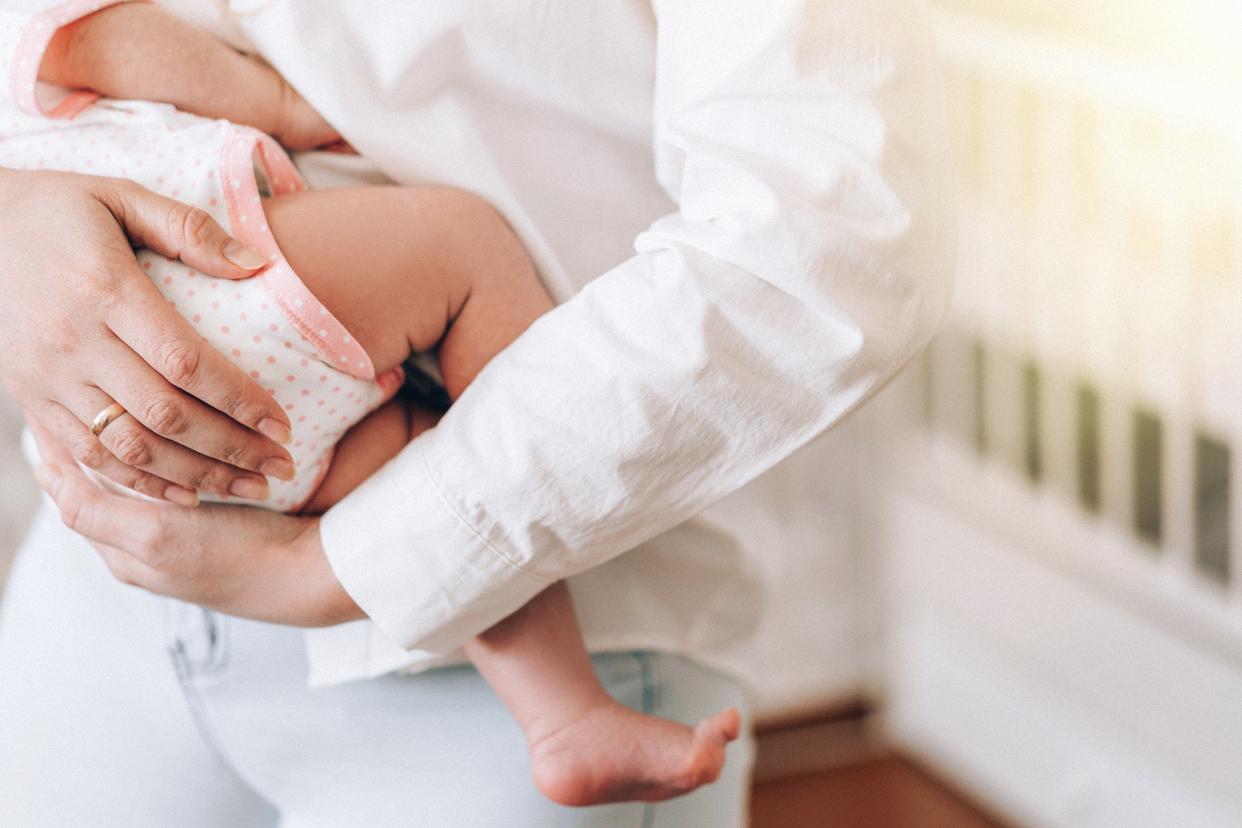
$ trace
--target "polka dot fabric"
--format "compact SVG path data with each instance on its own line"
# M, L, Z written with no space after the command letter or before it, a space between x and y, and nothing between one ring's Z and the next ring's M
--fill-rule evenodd
M349 333L314 296L289 267L267 225L255 177L256 166L261 167L275 195L303 190L303 183L285 154L268 136L248 128L188 115L165 105L103 99L84 108L70 120L53 120L38 114L13 113L0 122L0 165L16 169L48 169L129 178L156 192L206 210L232 235L267 256L270 264L255 277L236 282L211 278L144 248L136 254L141 265L171 305L196 328L205 341L226 355L280 402L292 422L294 443L289 447L298 473L293 482L272 481L272 498L258 505L282 511L295 511L313 494L331 461L333 447L346 430L385 400L370 359Z

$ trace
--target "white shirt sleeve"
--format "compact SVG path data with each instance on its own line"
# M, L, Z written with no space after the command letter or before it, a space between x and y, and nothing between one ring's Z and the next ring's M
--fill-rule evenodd
M751 479L833 424L882 386L928 340L948 301L954 226L942 166L940 98L927 25L916 7L899 0L756 0L655 2L657 45L654 127L657 176L679 208L636 238L636 255L542 318L485 369L440 423L324 517L323 542L342 584L387 635L404 647L446 652L519 607L546 585L601 563L685 520Z

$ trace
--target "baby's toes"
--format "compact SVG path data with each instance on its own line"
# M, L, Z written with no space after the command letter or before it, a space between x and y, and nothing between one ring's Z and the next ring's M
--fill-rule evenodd
M739 713L733 708L729 708L721 713L703 720L695 727L695 739L699 741L710 741L724 743L733 741L740 735L741 721Z

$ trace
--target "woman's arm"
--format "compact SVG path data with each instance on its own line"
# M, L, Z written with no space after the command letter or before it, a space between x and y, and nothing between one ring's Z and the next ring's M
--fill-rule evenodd
M289 149L308 149L338 142L339 136L276 71L151 4L128 3L110 6L59 28L50 40L39 71L39 79L69 88L92 90L108 97L169 103L186 112L254 127L273 136Z
M905 0L750 0L722 5L708 0L656 2L655 159L658 178L681 208L638 237L638 254L550 313L483 371L441 423L326 514L317 528L339 579L392 640L406 646L445 652L511 612L552 581L597 565L695 514L829 427L873 393L930 337L948 299L952 259L952 215L939 158L940 116L931 47L919 4ZM343 23L323 10L333 4L278 4L263 23L273 35L264 52L331 114L350 117L375 157L400 158L402 133L379 133L362 50L391 43L387 30L372 43L353 38L337 64L307 59L302 42L332 42ZM143 537L131 541L101 532L93 536L145 561L154 555L145 539L179 531L172 518L116 504L143 525ZM98 495L77 484L59 488L62 511L76 517ZM577 42L578 32L541 31L547 51ZM401 19L405 4L392 0L367 9L379 19ZM70 524L92 535L92 521Z
M402 647L444 652L513 611L549 583L600 564L675 526L738 488L835 423L874 393L930 338L947 303L952 272L953 216L941 157L939 87L924 10L913 0L656 0L654 6L654 89L651 125L656 178L678 208L636 237L634 255L551 312L488 366L439 424L326 514L319 529L336 574L371 618ZM265 53L360 149L399 174L415 174L438 160L401 145L387 124L445 124L479 140L476 163L490 173L487 143L512 151L488 115L471 119L473 99L436 86L436 106L380 121L387 100L367 92L418 67L455 78L454 53L411 52L407 66L384 64L382 75L366 56L383 54L393 39L387 30L368 31L343 3L277 4L251 31ZM588 72L581 29L549 20L516 35L510 18L489 32L471 16L465 42L514 44L523 35L537 38L538 50L503 52L518 102L526 90L539 101L545 76L559 95L583 94L565 110L597 112L588 96L603 93L584 77L554 82L561 59ZM571 193L572 182L557 180L557 158L539 159L528 142L528 169L507 168L538 199L560 197L560 189L532 189L543 174ZM326 67L305 59L282 32L297 31L302 42L328 43L343 24L352 26L339 60ZM401 20L400 0L369 4L374 19ZM633 74L647 78L644 48L634 48ZM556 215L543 203L535 215Z

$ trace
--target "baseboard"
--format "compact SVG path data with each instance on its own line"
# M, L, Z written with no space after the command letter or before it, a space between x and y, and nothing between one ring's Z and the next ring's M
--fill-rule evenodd
M862 762L882 755L887 751L879 735L874 704L861 697L842 700L820 708L761 722L756 727L757 750L754 777L756 783L832 769Z
M1242 780L1237 759L1242 749L1237 729L1242 701L1242 676L1233 667L1053 570L1039 565L948 512L918 501L896 499L889 517L891 629L883 730L897 749L911 755L1012 822L1033 828L1168 828L1238 828L1242 823Z

